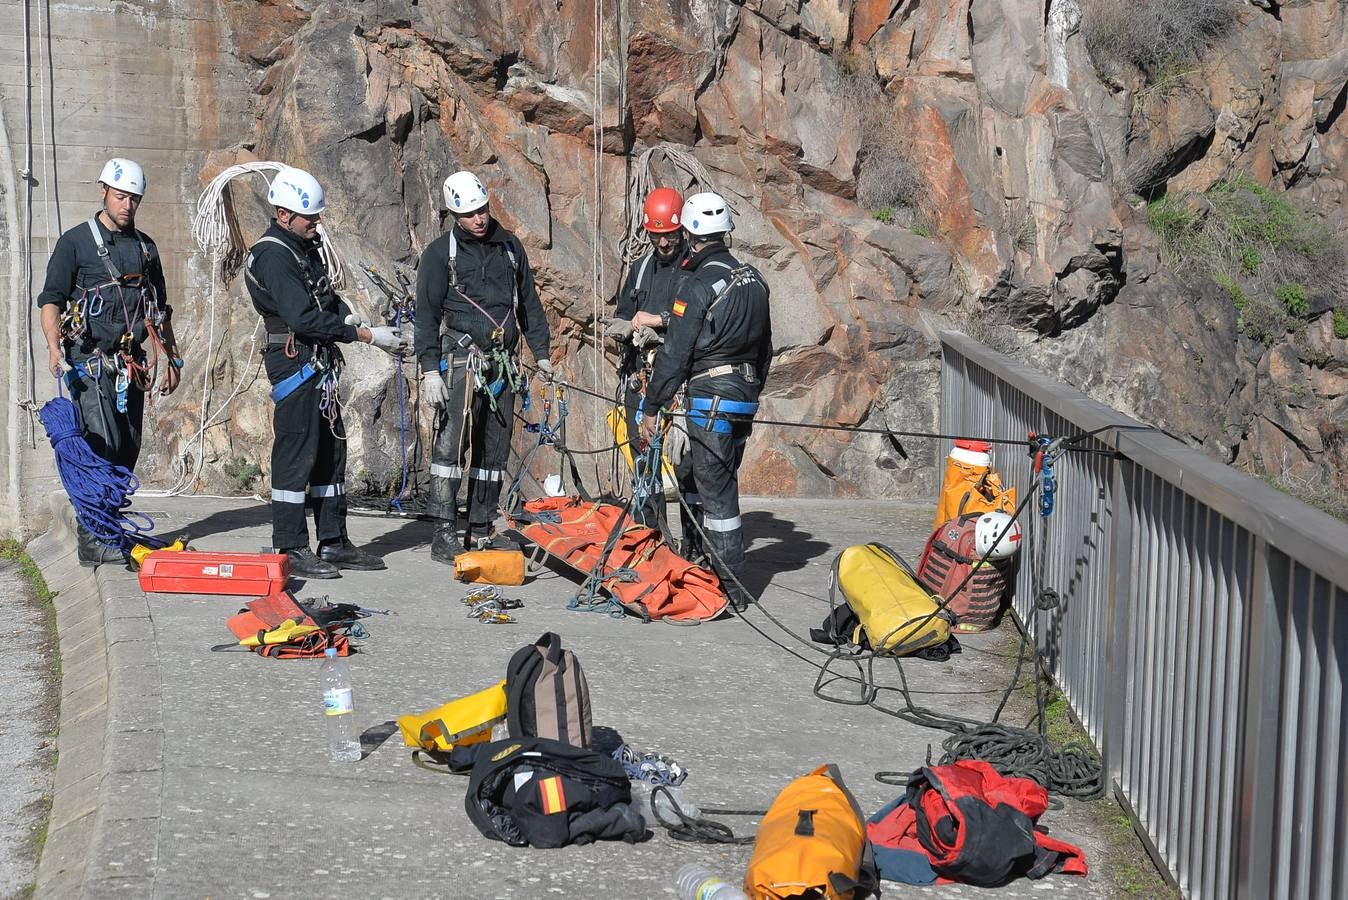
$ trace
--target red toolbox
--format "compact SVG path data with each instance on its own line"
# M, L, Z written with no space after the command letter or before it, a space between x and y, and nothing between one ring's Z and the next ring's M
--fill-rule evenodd
M190 550L156 550L146 556L139 572L139 583L144 592L254 596L266 596L283 590L289 576L289 562L286 554L210 552Z

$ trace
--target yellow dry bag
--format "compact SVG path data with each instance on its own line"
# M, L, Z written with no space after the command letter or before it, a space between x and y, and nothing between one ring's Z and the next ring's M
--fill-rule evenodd
M457 745L467 745L489 741L494 725L505 721L507 706L504 680L491 687L449 702L429 711L419 714L402 716L397 721L406 745L435 753L448 753Z
M835 560L830 587L831 602L836 596L835 591L841 591L846 602L855 613L860 623L851 640L859 644L863 632L872 650L893 655L905 655L944 643L950 636L950 621L941 612L937 602L917 581L914 574L898 554L880 543L847 547Z

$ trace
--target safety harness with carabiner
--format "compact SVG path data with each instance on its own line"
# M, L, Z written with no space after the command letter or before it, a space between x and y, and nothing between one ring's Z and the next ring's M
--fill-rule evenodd
M504 317L499 321L460 287L456 266L458 245L456 236L451 229L449 237L448 260L448 272L450 287L492 324L491 346L485 351L478 347L467 332L456 332L442 317L440 331L442 337L449 337L457 351L451 349L450 354L460 351L466 354L468 371L473 376L475 389L486 394L490 408L494 413L497 409L497 399L507 387L514 393L519 391L521 381L517 356L504 348L506 326L512 319L519 333L518 314L519 299L518 280L519 266L517 256L509 242L502 244L510 264L512 297L509 317ZM448 356L442 356L440 367L442 375L449 371Z
M330 343L314 343L311 358L302 364L300 368L274 385L271 392L272 401L278 404L300 387L315 377L321 377L323 394L319 405L336 436L336 418L341 406L336 391L339 384L343 359L336 347ZM299 268L306 292L317 309L322 309L321 298L333 290L325 272L316 277L309 261L283 240L271 235L263 235L256 244L269 243L278 245L290 253ZM296 344L296 335L281 316L263 316L268 347L282 347L286 358L298 359L300 349ZM257 278L252 269L256 256L250 251L245 266L245 278L263 293L272 294Z

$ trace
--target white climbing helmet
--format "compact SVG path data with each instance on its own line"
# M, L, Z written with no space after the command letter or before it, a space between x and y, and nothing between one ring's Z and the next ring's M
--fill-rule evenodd
M311 174L298 168L287 167L279 171L272 180L268 194L268 201L270 205L308 216L321 214L325 208L325 198L323 188Z
M690 196L684 203L680 218L685 229L692 235L699 236L731 232L735 228L729 206L721 195L709 191Z
M1017 553L1020 548L1021 533L1019 526L1010 515L1004 512L995 511L983 514L976 523L975 540L976 551L980 559L986 554L989 560L995 561L1008 559ZM998 536L1005 534L998 543Z
M132 160L124 158L112 158L106 162L97 181L110 188L139 196L144 196L146 185L144 172L141 166Z
M462 215L470 214L486 206L489 201L487 190L476 175L468 171L458 171L447 177L443 185L443 193L446 206L452 213Z

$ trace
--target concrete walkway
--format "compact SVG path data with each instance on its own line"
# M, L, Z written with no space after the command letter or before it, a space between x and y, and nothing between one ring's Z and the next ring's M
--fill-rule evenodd
M500 680L512 651L553 630L582 661L590 683L596 723L616 728L633 746L674 757L691 772L685 788L702 807L765 808L788 780L824 762L836 762L865 811L872 812L898 793L873 779L875 770L912 770L944 736L864 708L825 703L810 695L815 671L733 617L689 629L566 610L577 585L550 573L511 593L525 600L516 626L487 626L465 618L461 586L427 554L428 524L409 519L351 516L352 538L388 559L389 570L306 584L296 592L395 611L366 621L372 635L353 658L357 723L371 752L359 763L338 766L327 762L317 662L268 660L244 652L211 652L211 646L233 640L224 623L241 599L141 593L132 573L101 566L95 580L73 563L73 539L62 524L31 548L55 590L65 667L58 769L49 843L40 865L38 896L516 898L673 896L673 874L681 864L698 859L737 881L748 859L749 847L711 847L675 842L662 832L644 845L604 844L550 851L511 848L482 838L464 814L464 779L415 768L392 725L396 716L429 708ZM765 586L765 605L800 632L819 624L832 556L843 546L878 538L914 559L931 512L890 502L747 501L751 587ZM1004 634L965 639L964 652L947 663L912 662L907 668L919 702L971 716L988 716L1011 673ZM187 530L200 548L253 551L269 542L269 509L260 503L150 498L140 502L164 534ZM1089 879L1055 877L1002 889L999 896L1108 896L1097 866ZM1102 841L1069 806L1044 817L1049 830L1084 847L1093 865L1102 858ZM934 888L942 897L983 895L970 888ZM753 821L731 821L737 833L750 833ZM752 610L753 621L772 633L772 625Z

